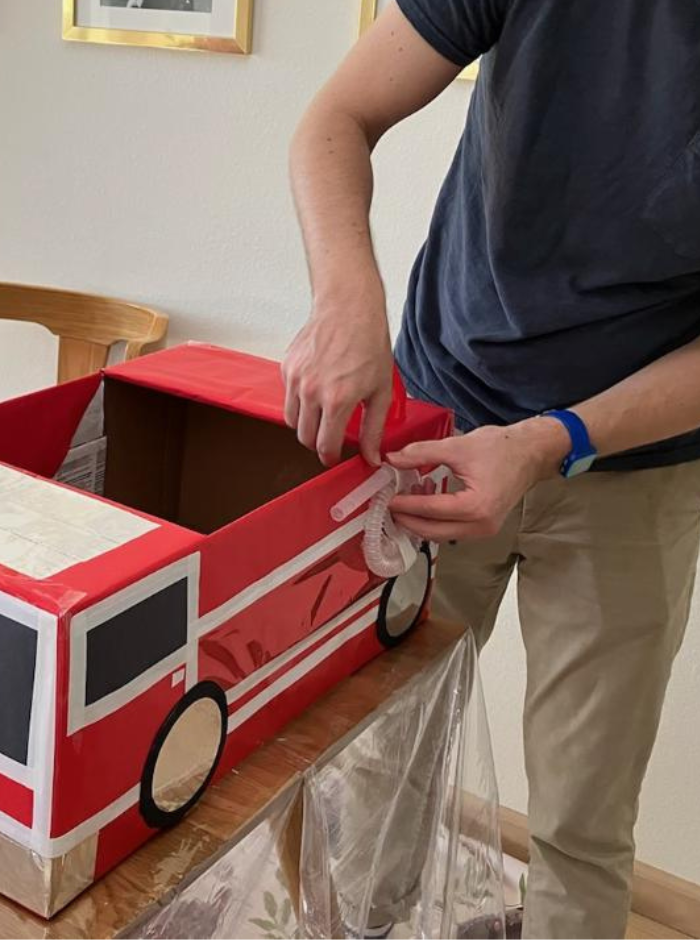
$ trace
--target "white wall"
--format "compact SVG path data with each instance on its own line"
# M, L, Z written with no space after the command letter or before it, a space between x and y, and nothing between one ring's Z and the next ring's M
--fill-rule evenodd
M247 58L63 43L60 37L60 0L18 0L0 7L0 279L53 285L117 295L157 306L172 315L171 341L198 338L278 357L306 316L308 301L305 268L286 182L286 146L301 109L353 40L360 0L257 0L253 57ZM457 84L426 112L391 134L378 153L375 229L394 325L399 317L407 271L425 232L434 198L462 126L469 85ZM685 652L677 665L659 744L644 794L639 832L640 858L700 883L699 745L696 731L700 709L700 610L696 607ZM483 664L504 805L526 809L519 724L523 689L523 658L511 598ZM51 381L55 355L54 342L37 328L2 325L2 396Z

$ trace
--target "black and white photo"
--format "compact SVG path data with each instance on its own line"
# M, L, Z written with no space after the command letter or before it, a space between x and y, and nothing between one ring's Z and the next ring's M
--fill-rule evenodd
M163 10L171 12L192 12L211 13L213 0L101 0L101 6L133 9L154 10Z
M123 44L245 54L250 51L250 42L253 0L63 0L64 8L63 35L65 39L110 44Z

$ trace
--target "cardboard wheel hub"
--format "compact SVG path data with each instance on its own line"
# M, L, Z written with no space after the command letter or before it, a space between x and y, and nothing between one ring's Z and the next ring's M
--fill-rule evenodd
M195 686L178 702L159 730L147 760L141 784L141 814L149 825L159 829L176 823L191 809L203 794L216 770L225 741L228 715L225 695L217 683L206 681Z
M429 543L423 543L413 566L406 573L388 581L383 591L377 621L377 635L381 643L388 647L396 646L404 640L421 621L424 617L432 586L433 564Z

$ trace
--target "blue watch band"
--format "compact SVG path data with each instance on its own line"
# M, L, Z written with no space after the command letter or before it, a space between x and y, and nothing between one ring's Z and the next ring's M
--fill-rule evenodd
M543 416L555 418L567 429L572 443L572 449L563 462L561 468L562 476L569 478L588 471L593 464L597 456L597 452L591 443L585 423L576 413L566 410L553 410L544 412Z

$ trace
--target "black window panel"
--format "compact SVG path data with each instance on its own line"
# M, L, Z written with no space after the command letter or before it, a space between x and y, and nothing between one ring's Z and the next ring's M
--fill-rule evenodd
M32 703L35 677L37 643L37 631L0 614L0 753L23 764L27 764Z
M187 580L182 579L87 632L86 705L93 703L122 687L187 643L187 619L188 601Z

